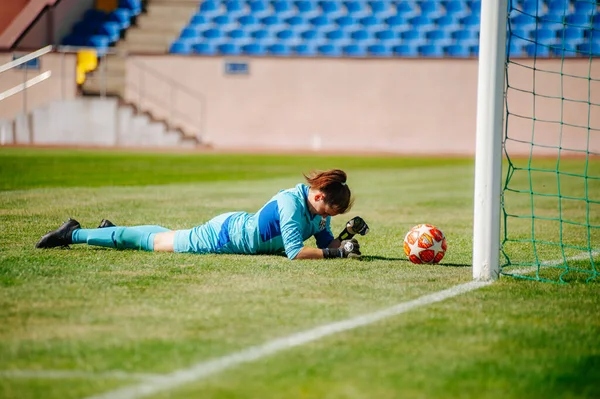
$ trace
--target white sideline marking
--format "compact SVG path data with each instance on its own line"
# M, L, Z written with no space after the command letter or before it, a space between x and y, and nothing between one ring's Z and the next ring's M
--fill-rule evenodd
M72 370L0 370L0 378L11 378L34 379L63 379L76 378L99 379L128 379L149 380L159 378L161 377L155 374L139 373L130 373L122 371L91 372Z
M215 359L199 363L187 369L181 369L157 378L87 398L89 399L129 399L140 398L160 392L170 390L191 382L196 381L240 364L254 361L274 354L281 351L308 343L331 335L374 323L389 317L398 315L413 309L440 301L489 285L492 281L471 281L471 282L455 286L448 289L420 297L414 300L402 303L383 310L349 319L324 325L275 340Z

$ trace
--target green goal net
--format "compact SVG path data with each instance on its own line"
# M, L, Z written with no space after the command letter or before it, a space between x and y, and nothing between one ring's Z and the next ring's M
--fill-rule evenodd
M600 11L595 1L542 0L509 0L505 97L504 162L505 179L503 184L501 208L502 223L501 274L543 281L564 282L575 281L600 282L600 160Z

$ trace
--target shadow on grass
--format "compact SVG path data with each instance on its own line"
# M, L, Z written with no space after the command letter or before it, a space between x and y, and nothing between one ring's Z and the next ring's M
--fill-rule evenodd
M387 257L372 255L363 255L361 258L362 261L367 261L367 262L380 260L389 261L394 261L409 262L408 258ZM453 263L442 262L438 266L447 267L471 267L471 264Z

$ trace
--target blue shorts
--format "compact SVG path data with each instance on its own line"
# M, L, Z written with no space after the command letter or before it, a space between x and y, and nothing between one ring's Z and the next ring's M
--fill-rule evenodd
M236 251L228 245L229 241L229 221L232 215L238 214L235 212L230 212L218 216L199 226L185 230L176 230L174 238L174 252L183 253L196 253L200 254L213 253L235 253Z

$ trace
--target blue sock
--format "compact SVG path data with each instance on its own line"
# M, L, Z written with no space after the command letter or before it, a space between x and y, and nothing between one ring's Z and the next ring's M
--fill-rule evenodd
M166 232L171 230L160 226L150 225L146 226L123 227L123 226L92 229L78 229L73 231L72 236L72 243L77 244L86 243L90 245L121 249L132 249L152 251L154 247L153 243L155 234L161 232Z

